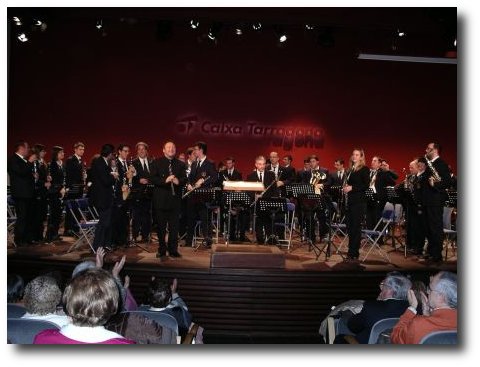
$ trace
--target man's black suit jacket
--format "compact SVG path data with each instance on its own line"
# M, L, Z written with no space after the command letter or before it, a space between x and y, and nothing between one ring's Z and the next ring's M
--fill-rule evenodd
M389 299L381 301L379 300L365 302L361 312L351 317L347 324L348 327L352 332L356 334L356 338L360 344L368 344L371 329L376 322L382 319L400 317L405 311L409 305L408 301L404 300Z
M271 171L266 171L266 169L263 173L264 175L263 179L263 183L266 190L275 180L275 174ZM277 188L275 184L273 184L265 193L262 198L268 198L272 197L277 196ZM253 182L258 182L260 181L256 170L254 172L250 173L247 177L246 181Z
M98 157L92 162L91 169L91 180L92 184L90 188L90 197L94 206L103 211L113 205L113 185L115 185L115 178L111 175L112 169L105 161L103 157Z
M11 196L19 198L32 198L34 195L34 187L33 164L22 159L16 154L14 154L8 159L7 166L7 170L10 177L10 182Z
M190 173L188 177L188 182L193 185L201 178L205 178L209 177L209 179L201 186L206 188L210 187L214 187L218 182L218 173L215 168L215 166L213 162L207 159L205 159L199 168L199 162L197 161L193 163L191 169Z
M172 195L171 184L165 182L168 176L170 176L169 165L169 161L166 157L162 157L155 160L150 167L151 171L150 180L154 186L153 195L153 203L156 208L165 209L172 209L175 205L180 205L182 193L181 193L183 185L187 182L185 164L181 161L175 158L172 159L172 173L179 181L179 185L173 185L175 193L175 196Z

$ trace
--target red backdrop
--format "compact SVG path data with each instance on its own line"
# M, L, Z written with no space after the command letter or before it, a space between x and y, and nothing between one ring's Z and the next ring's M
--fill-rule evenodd
M456 171L457 128L456 117L456 66L444 65L397 63L356 60L351 35L337 35L336 46L330 49L322 48L301 35L290 40L281 48L276 45L272 35L266 32L242 38L224 36L216 47L198 41L192 31L185 27L175 27L171 38L163 42L156 40L154 24L142 24L106 28L107 35L103 36L90 24L57 21L49 24L48 30L25 43L12 41L10 60L8 134L9 148L18 139L47 144L49 152L52 145L64 145L69 155L73 143L80 140L87 145L87 158L98 152L103 143L128 143L132 145L141 140L148 142L154 155L159 156L164 140L173 140L182 151L197 140L205 140L209 146L209 157L217 161L229 155L234 156L241 171L247 173L253 166L254 156L274 151L294 156L294 166L301 167L303 158L312 152L320 156L322 166L332 169L334 158L341 157L347 158L355 146L364 148L369 162L373 155L381 155L388 160L392 168L400 172L415 155L424 154L426 143L438 140L444 147L443 155ZM224 132L215 132L222 123Z

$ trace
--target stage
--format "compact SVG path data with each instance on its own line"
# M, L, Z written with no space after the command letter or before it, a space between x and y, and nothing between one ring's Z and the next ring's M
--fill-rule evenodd
M396 270L410 273L414 279L428 280L429 275L440 270L456 271L457 263L456 255L437 267L427 266L411 255L405 258L402 249L395 250L389 242L382 247L390 255L391 265L374 253L363 263L344 263L339 255L333 254L327 262L323 253L316 262L314 252L309 250L308 245L295 238L289 251L283 248L267 249L274 246L261 246L254 244L232 244L226 251L221 237L219 248L207 249L201 247L197 250L180 246L181 258L156 259L157 243L141 244L148 252L138 247L121 248L107 253L104 267L108 269L125 254L127 258L122 274L131 277L131 290L138 302L142 302L147 282L153 276L178 279L179 294L185 299L196 321L206 328L205 341L211 343L319 343L318 328L332 306L347 300L377 298L379 283L387 272ZM88 246L84 245L67 254L74 238L65 237L63 241L53 244L32 245L24 248L8 247L8 272L21 274L27 280L43 272L58 270L67 280L77 262L95 259ZM212 251L242 256L246 246L251 248L249 254L273 253L283 255L285 267L268 268L212 267Z

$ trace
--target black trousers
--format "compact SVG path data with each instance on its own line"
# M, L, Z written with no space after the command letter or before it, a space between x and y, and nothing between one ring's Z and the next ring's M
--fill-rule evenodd
M152 227L152 202L149 198L144 198L135 200L133 204L133 224L132 222L133 230L133 235L134 239L140 233L143 239L147 239L150 235Z
M25 245L28 242L32 240L29 235L32 232L28 229L31 224L31 214L32 198L18 198L14 197L15 205L15 209L17 218L16 220L14 232L14 239L17 246Z
M418 253L422 252L425 242L426 234L426 230L424 210L422 206L418 206L414 203L410 203L405 207L406 209L407 235L407 248L411 249Z
M386 201L382 200L376 200L374 201L369 201L367 202L366 211L366 224L368 229L373 229L376 225L382 216L383 211L386 204Z
M121 200L123 201L115 201L112 212L112 246L123 246L127 245L128 241L128 234L129 218L128 214L129 206L128 208L129 202Z
M316 242L315 221L318 221L319 225L319 231L320 239L328 234L328 227L326 223L326 216L324 210L316 210L314 211L308 211L304 213L304 216L306 231L308 238L314 243Z
M93 243L93 247L96 251L100 247L111 247L112 228L112 207L110 207L99 209L101 208L97 208L99 215L99 221L95 229L95 235Z
M346 220L347 228L349 239L349 244L348 255L351 257L358 257L361 239L361 226L365 215L366 209L366 202L360 202L358 203L349 203L346 213Z
M179 222L179 218L181 210L181 202L179 199L178 202L172 204L171 208L155 208L155 214L157 219L158 227L157 227L159 246L158 251L162 256L166 254L167 250L167 245L165 241L166 234L168 225L168 251L170 255L178 252L178 244Z
M187 238L186 240L187 246L192 244L194 231L195 226L197 218L201 221L201 228L203 236L211 241L212 234L211 233L211 228L208 217L208 211L207 207L205 203L197 202L191 199L187 203Z
M442 260L443 238L444 238L443 231L443 206L424 206L424 212L426 228L426 236L428 240L428 245L427 250L429 255L435 260Z
M50 213L48 220L46 238L49 242L58 235L62 217L62 203L59 195L56 193L48 196L49 205Z
M230 240L242 239L241 240L245 239L245 233L247 229L249 220L249 210L242 208L237 208L235 215L231 214L230 219L230 227L228 230ZM226 225L228 225L228 219L229 221L228 212L228 208L226 209L222 209L226 211L225 219L222 215L222 222L226 221ZM223 228L222 223L220 228Z
M40 241L44 239L45 219L46 221L48 210L48 202L46 196L36 196L32 201L32 205L31 209L32 213L31 224L30 230L31 230L30 238L35 241Z
M261 244L265 243L265 239L269 237L272 233L271 224L271 218L268 212L264 211L257 210L257 215L255 221L255 234L257 243Z

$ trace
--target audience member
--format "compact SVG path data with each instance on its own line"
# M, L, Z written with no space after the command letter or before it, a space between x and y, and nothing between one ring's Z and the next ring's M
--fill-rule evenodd
M43 275L35 278L26 285L25 289L24 300L24 304L27 311L21 318L25 319L29 319L49 321L54 323L61 327L62 327L70 323L66 315L61 312L57 312L57 307L60 303L62 297L62 293L55 279L48 276Z
M387 274L385 278L379 285L380 289L380 293L375 301L365 301L361 312L353 316L348 320L347 325L350 331L354 333L357 340L360 344L367 344L368 342L371 330L374 324L381 319L399 317L405 310L408 307L407 294L411 286L411 281L406 277L396 272ZM344 343L343 334L336 337L335 343Z
M428 334L436 331L457 330L457 278L456 274L446 271L442 271L431 278L429 288L427 290L428 296L422 292L420 301L422 305L423 315L417 315L417 306L419 302L413 290L409 290L408 299L410 305L401 317L400 320L394 328L391 337L392 343L401 344L417 344Z
M117 313L120 296L118 287L112 275L102 269L96 268L94 269L89 269L75 276L65 290L63 297L63 301L67 315L71 318L71 323L63 327L59 330L48 329L41 332L35 337L34 344L134 344L135 342L105 328L104 326L111 316Z
M7 279L7 303L13 303L23 305L24 281L22 277L16 274L8 274Z

